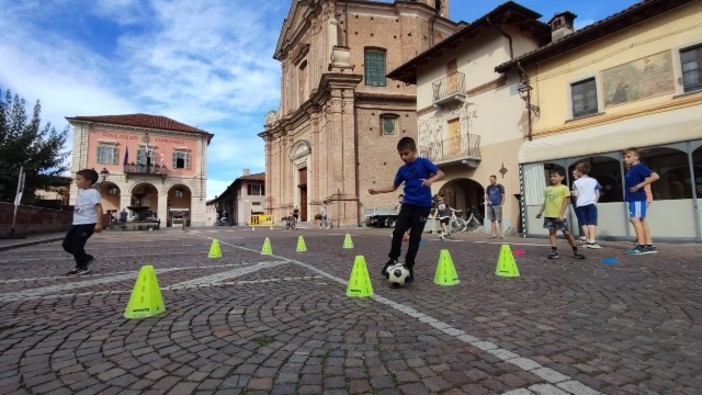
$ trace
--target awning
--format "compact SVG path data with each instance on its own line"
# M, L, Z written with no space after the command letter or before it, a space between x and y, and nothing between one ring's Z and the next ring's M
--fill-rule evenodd
M622 150L629 147L643 147L656 146L691 140L702 139L702 109L698 106L688 108L653 114L635 118L542 138L535 139L522 145L519 152L519 164L585 156Z

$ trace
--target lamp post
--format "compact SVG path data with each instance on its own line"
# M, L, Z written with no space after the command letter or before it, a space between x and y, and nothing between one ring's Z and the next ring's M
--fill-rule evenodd
M533 89L533 87L529 85L528 80L522 80L519 84L517 88L520 96L526 103L527 114L528 120L528 131L527 135L529 141L532 141L532 123L531 116L532 108L530 100L531 98L531 93L530 93Z

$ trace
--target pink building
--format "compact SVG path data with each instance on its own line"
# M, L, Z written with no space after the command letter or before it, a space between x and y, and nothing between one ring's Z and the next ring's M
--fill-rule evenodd
M213 134L162 116L143 114L125 114L127 115L79 116L66 118L74 129L71 172L90 167L99 172L100 178L97 186L101 192L104 212L118 216L126 208L130 219L147 217L161 219L161 226L201 226L206 224L206 151ZM75 203L77 192L75 184L71 184L71 204Z

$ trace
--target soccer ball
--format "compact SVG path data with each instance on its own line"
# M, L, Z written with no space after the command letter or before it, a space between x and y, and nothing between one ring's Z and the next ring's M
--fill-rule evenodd
M405 284L406 280L410 274L409 270L401 263L397 263L388 267L386 271L386 277L393 287L399 287Z

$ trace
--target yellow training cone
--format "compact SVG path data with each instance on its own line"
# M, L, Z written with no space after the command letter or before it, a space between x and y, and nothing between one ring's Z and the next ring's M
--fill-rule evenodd
M271 243L268 237L266 237L264 243L262 247L261 254L262 255L272 255L272 252Z
M345 249L352 249L354 248L350 233L346 233L343 245L344 250Z
M146 265L141 267L134 287L123 317L130 319L135 318L145 318L157 315L165 311L165 307L153 266Z
M364 256L356 256L350 279L348 283L346 294L350 297L369 297L374 295L370 278L365 261Z
M435 275L434 283L440 285L455 285L460 282L450 254L447 249L441 249L440 255Z
M519 271L509 245L505 244L501 246L501 248L495 273L497 276L508 277L519 277L520 275Z
M209 252L208 257L211 258L221 258L222 256L220 247L219 243L217 239L213 239Z
M297 246L296 251L299 252L306 252L307 250L304 239L302 235L301 234L298 238Z

